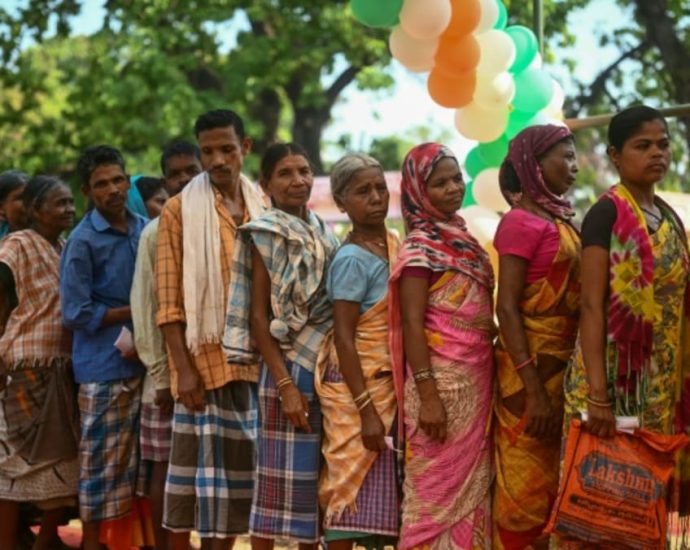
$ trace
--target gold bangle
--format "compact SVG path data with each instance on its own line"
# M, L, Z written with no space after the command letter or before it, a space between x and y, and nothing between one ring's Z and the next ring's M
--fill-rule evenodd
M287 376L276 382L276 386L279 391L281 388L286 386L290 384L294 384L294 382L291 376Z
M360 395L355 398L354 399L354 404L358 404L364 400L368 397L370 397L369 391L365 389Z
M610 400L604 401L593 398L591 396L587 396L586 399L587 403L588 403L595 406L608 408L607 407L612 407L612 403Z
M370 397L368 397L363 403L358 406L358 411L361 411L370 404L372 403L372 398Z
M413 373L413 377L416 382L424 381L425 380L434 379L433 371L430 369L423 369L425 370L418 371Z

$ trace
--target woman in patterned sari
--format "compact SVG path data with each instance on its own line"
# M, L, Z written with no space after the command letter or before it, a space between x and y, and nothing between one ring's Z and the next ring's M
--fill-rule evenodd
M501 190L513 208L501 219L494 241L500 259L497 304L500 335L495 352L499 393L495 406L496 479L493 502L494 548L513 550L548 547L548 536L542 535L557 493L563 408L563 376L575 344L579 312L580 272L580 238L570 222L573 212L568 201L561 197L574 182L578 170L573 137L568 128L552 125L530 127L512 139L508 156L502 166L500 177Z
M408 233L391 274L389 285L390 344L396 393L406 439L406 456L400 549L420 548L445 550L491 548L490 496L493 453L490 426L494 372L492 342L494 334L492 295L494 281L489 256L468 231L464 221L457 213L464 195L464 184L456 158L446 147L432 142L414 147L406 156L402 170L402 211Z
M609 127L609 156L618 170L620 182L603 195L585 216L582 229L582 280L580 340L566 375L565 392L566 420L586 410L588 417L586 428L597 437L611 437L615 431L615 416L635 416L642 428L667 435L688 430L688 389L690 385L687 356L688 336L684 331L688 324L688 279L690 267L686 236L682 224L673 209L655 194L655 187L667 173L671 159L670 141L666 122L660 112L641 105L625 110L613 117ZM670 511L688 515L688 484L680 475L688 476L690 472L687 463L677 469L670 497Z

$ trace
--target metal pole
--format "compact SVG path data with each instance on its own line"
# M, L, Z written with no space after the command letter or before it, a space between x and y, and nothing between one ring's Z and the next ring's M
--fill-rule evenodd
M573 131L592 127L606 125L614 115L612 114L608 114L582 118L567 119L563 122ZM677 106L659 109L660 112L666 117L684 117L690 115L690 103Z
M533 27L539 43L540 55L544 56L544 19L543 0L533 0Z

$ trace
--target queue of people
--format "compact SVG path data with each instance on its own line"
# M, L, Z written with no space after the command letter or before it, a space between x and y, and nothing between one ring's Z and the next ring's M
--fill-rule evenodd
M641 427L663 434L689 432L690 370L686 324L690 258L685 230L675 211L654 193L672 162L668 127L660 112L647 107L632 107L612 117L608 153L621 179L587 213L580 227L567 196L578 172L574 137L565 126L531 126L514 137L500 172L500 187L511 209L502 217L494 241L500 263L496 280L488 253L469 232L460 212L465 186L458 159L442 144L424 143L408 152L402 166L401 201L406 234L402 240L386 227L389 195L380 163L364 153L347 154L331 168L332 198L352 224L342 244L308 203L315 178L309 156L298 143L276 143L263 152L258 188L241 171L252 144L239 115L229 110L210 111L198 117L194 129L198 145L175 140L161 154L162 178L129 178L121 152L107 145L86 149L76 166L90 209L74 229L74 197L59 178L10 172L0 175L0 209L7 234L0 246L0 550L17 549L20 520L27 502L41 510L42 523L33 548L55 548L65 508L78 506L85 550L102 548L104 527L131 514L138 494L150 497L155 549L188 549L191 531L198 531L204 549L231 549L236 536L249 534L254 550L272 549L277 541L296 541L301 549L346 550L354 547L445 550L578 548L577 543L544 534L557 495L564 443L572 419L585 417L587 430L601 439L615 435L615 416L634 416ZM681 468L666 496L672 513L688 514L688 473Z

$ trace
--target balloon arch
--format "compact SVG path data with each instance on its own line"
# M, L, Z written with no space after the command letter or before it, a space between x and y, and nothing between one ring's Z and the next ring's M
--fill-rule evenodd
M496 212L508 208L498 188L498 167L507 153L509 140L526 127L547 122L562 123L564 94L560 85L543 70L538 41L531 29L519 25L507 26L507 10L502 0L350 0L352 12L361 23L371 27L390 28L389 47L394 58L412 72L428 73L427 86L431 99L441 106L455 109L454 124L460 134L479 143L466 156L465 168L472 181L468 182L463 215L469 222L485 218L487 228L497 223Z

